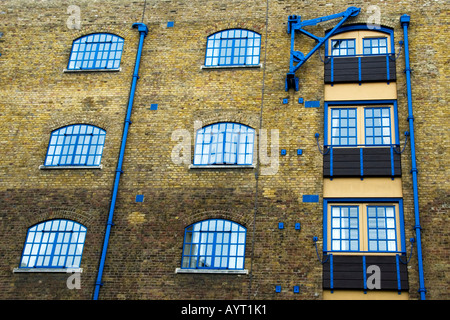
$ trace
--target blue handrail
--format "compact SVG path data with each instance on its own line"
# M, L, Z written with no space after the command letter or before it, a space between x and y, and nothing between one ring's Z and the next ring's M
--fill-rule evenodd
M319 150L324 156L329 154L330 160L330 176L332 180L333 174L333 150L336 148L342 149L347 147L350 148L359 148L360 150L359 160L360 164L360 176L362 180L364 176L364 158L363 147L367 148L376 147L383 147L387 149L389 148L390 152L391 174L392 179L394 179L395 173L395 169L394 152L398 154L402 153L396 150L396 149L401 147L397 144L372 145L362 144L356 144L354 145L338 145L340 146L332 145L324 145L324 151L322 152L319 146Z

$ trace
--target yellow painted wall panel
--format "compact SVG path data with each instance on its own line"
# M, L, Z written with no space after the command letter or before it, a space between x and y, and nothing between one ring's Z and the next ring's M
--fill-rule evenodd
M365 178L362 180L359 178L336 178L332 180L328 179L324 179L324 198L348 197L357 198L380 198L384 197L395 198L400 198L403 196L402 189L402 182L401 178L396 178L393 180L390 178Z
M330 290L325 290L323 293L323 299L326 300L409 300L409 295L407 292L403 292L399 295L398 292L390 291L383 291L367 290L366 294L362 291L354 290L334 290L332 294Z

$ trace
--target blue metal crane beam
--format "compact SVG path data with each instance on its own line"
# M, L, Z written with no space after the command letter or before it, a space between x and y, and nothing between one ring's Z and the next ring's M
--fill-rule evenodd
M285 87L286 91L293 87L297 92L299 88L299 82L297 77L295 77L295 72L319 49L336 31L348 18L356 16L360 13L360 8L350 7L345 11L340 13L314 19L301 21L301 16L292 15L288 17L287 33L291 35L290 65L289 72L287 74ZM294 51L295 35L296 31L302 33L313 39L317 42L316 46L306 55L299 51ZM336 26L323 37L319 37L303 29L303 27L316 25L319 23L338 18L342 18Z

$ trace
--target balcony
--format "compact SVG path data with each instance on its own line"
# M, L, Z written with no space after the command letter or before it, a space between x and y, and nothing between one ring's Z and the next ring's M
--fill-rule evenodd
M387 82L396 81L396 64L395 57L392 53L385 55L356 56L334 57L328 57L325 62L324 73L324 80L325 84L343 83L382 82Z
M324 150L323 163L323 176L328 178L339 177L391 177L393 178L402 176L401 163L401 156L398 151L400 147L393 145L388 146L362 146L340 147L326 146Z
M371 289L367 287L368 279L373 273L368 271L369 267L374 266L378 267L380 279L380 290L395 290L399 292L409 290L406 257L399 255L386 256L366 255L330 255L324 255L323 274L323 289L330 290L338 289L357 290L364 290Z

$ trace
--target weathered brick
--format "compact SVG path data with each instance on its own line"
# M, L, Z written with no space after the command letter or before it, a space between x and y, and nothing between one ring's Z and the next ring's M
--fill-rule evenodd
M81 30L69 29L66 24L69 15L65 1L7 0L0 6L0 79L1 145L3 152L0 161L0 297L4 299L91 299L96 279L132 78L139 34L131 25L142 20L150 29L145 41L114 220L100 295L104 299L322 299L322 269L312 239L315 235L322 239L322 158L317 149L313 133L323 133L323 65L316 53L299 71L300 91L284 92L284 80L289 68L290 37L286 32L287 16L294 14L310 19L343 11L348 7L348 1L212 1L147 1L143 15L144 1L77 1L81 16ZM446 1L409 1L387 0L377 4L381 10L381 23L395 29L396 46L404 37L399 21L402 14L411 15L410 51L413 73L412 84L419 176L419 192L425 276L428 299L448 299L448 209L449 205L448 172L448 83L447 39L444 31L449 21ZM188 129L194 142L194 121L201 121L204 125L222 121L233 121L268 130L277 129L280 134L280 147L287 150L287 156L280 156L276 174L255 176L255 169L221 170L196 170L172 162L171 153L177 142L170 139L175 129ZM82 289L66 289L67 274L18 274L11 271L19 265L27 230L31 225L52 218L69 218L84 224L88 230L82 261ZM226 218L247 226L246 267L253 275L174 274L180 265L184 230L189 224L208 218ZM91 123L108 131L100 170L38 170L44 160L51 131L72 123ZM228 28L247 28L262 34L261 68L210 70L203 69L207 35ZM126 39L120 72L65 73L73 39L92 32L112 32ZM410 150L408 145L402 157L405 226L406 240L415 236ZM409 130L403 52L397 61L398 104L400 133ZM409 267L410 299L418 299L417 253L415 249ZM368 1L358 0L351 3L363 9L356 22L368 22ZM297 100L321 100L321 108L305 108ZM296 48L307 53L315 43L305 37ZM319 194L320 203L302 203L302 195ZM311 29L314 34L322 34L331 22ZM144 194L144 203L135 203L136 194ZM294 285L301 286L298 295L291 292ZM303 224L301 231L293 230L296 222ZM275 293L275 285L282 285L282 293ZM284 222L286 229L278 230L278 222ZM152 103L158 104L158 110L149 110ZM174 28L167 28L167 21L174 21ZM296 149L303 149L303 156L297 156Z

